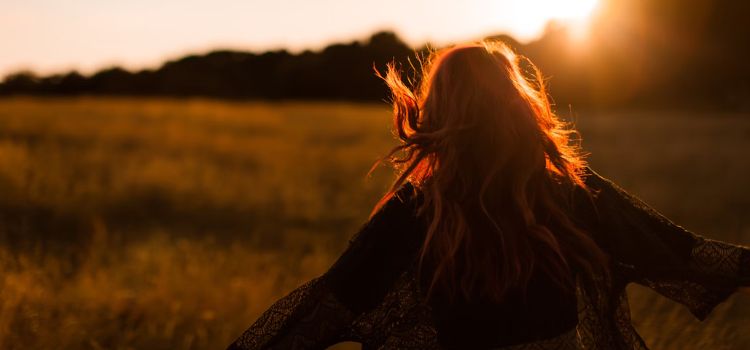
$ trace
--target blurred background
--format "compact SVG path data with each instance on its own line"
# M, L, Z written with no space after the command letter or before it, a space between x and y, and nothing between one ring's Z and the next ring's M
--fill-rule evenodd
M617 182L684 227L707 237L750 245L750 64L749 2L730 0L652 0L292 1L95 1L7 0L0 3L0 179L0 349L213 349L226 347L278 297L327 269L361 225L394 176L384 167L365 177L371 165L397 142L391 134L387 89L373 72L393 60L405 68L430 49L490 37L502 40L533 60L545 74L558 114L578 126L593 169ZM629 287L634 324L653 349L750 349L750 298L736 295L717 308L707 321L697 322L684 308L640 286Z

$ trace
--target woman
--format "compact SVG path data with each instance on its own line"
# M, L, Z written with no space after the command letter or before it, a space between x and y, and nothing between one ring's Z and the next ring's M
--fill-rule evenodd
M750 249L700 237L674 224L636 198L586 167L576 148L569 144L570 130L553 114L538 70L528 63L535 73L535 81L523 76L519 58L504 44L486 42L449 48L435 54L425 68L419 89L411 92L392 65L384 79L393 93L395 128L402 142L388 157L400 171L392 188L337 262L325 274L303 285L271 306L229 349L298 349L321 348L346 340L362 343L365 349L496 349L643 349L647 348L630 323L625 287L629 282L641 283L684 305L701 321L719 303L741 287L750 285Z

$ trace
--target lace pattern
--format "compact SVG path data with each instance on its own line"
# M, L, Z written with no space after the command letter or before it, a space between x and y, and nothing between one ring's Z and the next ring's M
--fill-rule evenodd
M326 290L324 279L312 280L275 303L247 330L232 345L229 349L317 349L342 341L349 340L361 342L364 350L375 349L440 349L435 328L432 321L430 307L422 301L420 288L413 269L409 269L401 275L382 303L372 310L355 317L329 293L320 293ZM610 293L602 293L602 280L587 284L579 278L577 290L579 323L575 328L556 337L497 349L501 350L574 349L647 349L640 338L630 324L630 316L626 298L623 289L616 299L609 298ZM608 310L616 310L612 318L607 317Z
M571 349L648 349L632 325L625 287L631 282L643 284L663 295L685 305L697 318L703 320L715 306L722 302L739 286L750 286L750 249L705 238L691 233L674 224L644 203L605 179L592 174L587 182L592 188L601 189L597 204L604 220L593 225L609 250L613 262L612 277L607 279L579 276L576 289L578 322L574 328L552 338L501 348L507 350ZM379 349L441 349L431 307L424 300L414 265L403 264L393 268L393 278L376 285L384 290L364 312L355 313L336 297L325 275L303 285L275 303L231 345L229 349L320 349L345 340L361 342L364 350ZM368 232L371 245L353 244L349 256L361 264L369 246L391 247L380 240L383 232ZM389 215L405 221L413 214L407 209L394 207L380 220L390 220ZM379 229L389 230L393 227L402 227L403 222L384 222ZM381 272L382 259L376 259L367 271ZM338 280L343 283L349 283L352 276L370 276L366 274L354 274ZM356 299L361 296L361 288L345 296ZM584 220L594 220L598 214L586 212ZM350 268L351 261L343 259L342 265ZM376 255L382 257L383 250Z
M636 281L656 291L660 294L686 306L694 316L700 320L704 320L717 305L724 301L735 291L737 287L747 283L748 275L748 266L750 262L750 254L748 250L737 246L718 241L703 238L697 240L691 251L690 267L686 271L692 274L691 278L642 278Z
M354 321L352 329L357 338L362 339L363 349L438 349L437 338L437 332L432 322L430 306L422 302L420 287L413 268L408 270L400 276L391 292L387 294L382 303L371 311L363 314Z
M229 348L233 350L238 349L309 349L322 348L343 341L350 340L347 333L342 331L350 324L354 316L348 309L334 298L333 294L329 292L324 278L319 277L304 284L276 302L255 321Z
M712 275L726 278L732 281L740 279L743 265L747 267L748 259L747 250L737 249L737 246L714 240L708 239L700 239L693 247L691 253L691 259L694 269L708 275Z
M402 274L380 304L372 310L356 316L334 298L325 285L325 280L321 278L310 281L275 303L239 338L232 344L231 349L318 349L346 340L361 342L364 350L377 349L441 349L437 339L437 331L431 319L431 309L423 300L413 267ZM501 350L574 349L647 349L646 345L631 324L630 313L625 287L629 280L623 275L618 275L609 283L601 279L585 281L579 277L577 285L578 323L576 327L556 337L497 349ZM704 315L726 296L695 282L643 280L642 282L662 294L686 305L698 316ZM721 274L736 274L744 270L726 261L745 262L748 250L717 245L715 241L705 241L706 246L699 246L694 249L696 264L702 264L703 269L722 269Z

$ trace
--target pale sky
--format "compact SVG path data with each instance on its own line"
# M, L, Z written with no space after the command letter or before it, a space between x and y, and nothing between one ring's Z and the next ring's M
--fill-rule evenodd
M214 49L229 49L259 51L284 48L294 51L306 49L319 49L330 43L365 39L377 30L394 30L409 44L418 45L428 41L437 44L476 39L488 34L509 33L524 41L539 36L549 18L582 20L595 8L598 0L382 0L374 1L344 0L202 0L0 0L0 78L11 72L26 68L45 75L75 69L87 74L102 68L119 65L129 69L156 68L167 59L177 58L190 53L205 53Z

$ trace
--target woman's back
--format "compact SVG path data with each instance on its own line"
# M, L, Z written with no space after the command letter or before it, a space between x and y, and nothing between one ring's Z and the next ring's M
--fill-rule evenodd
M328 272L296 290L272 306L229 348L236 349L295 348L322 348L343 341L361 342L364 349L394 348L419 349L461 348L606 349L646 349L645 345L630 323L625 287L630 282L644 284L686 306L699 319L705 318L710 311L740 286L750 285L750 250L697 236L675 225L609 181L592 172L586 176L586 183L597 193L592 202L585 196L579 196L571 215L578 223L591 231L597 242L612 258L610 266L612 273L608 280L578 275L576 292L570 295L543 274L535 274L525 292L511 292L504 302L453 299L450 303L437 296L428 300L425 294L426 281L418 277L416 263L425 224L415 214L421 196L407 183L388 203L381 208L351 241L349 247Z

